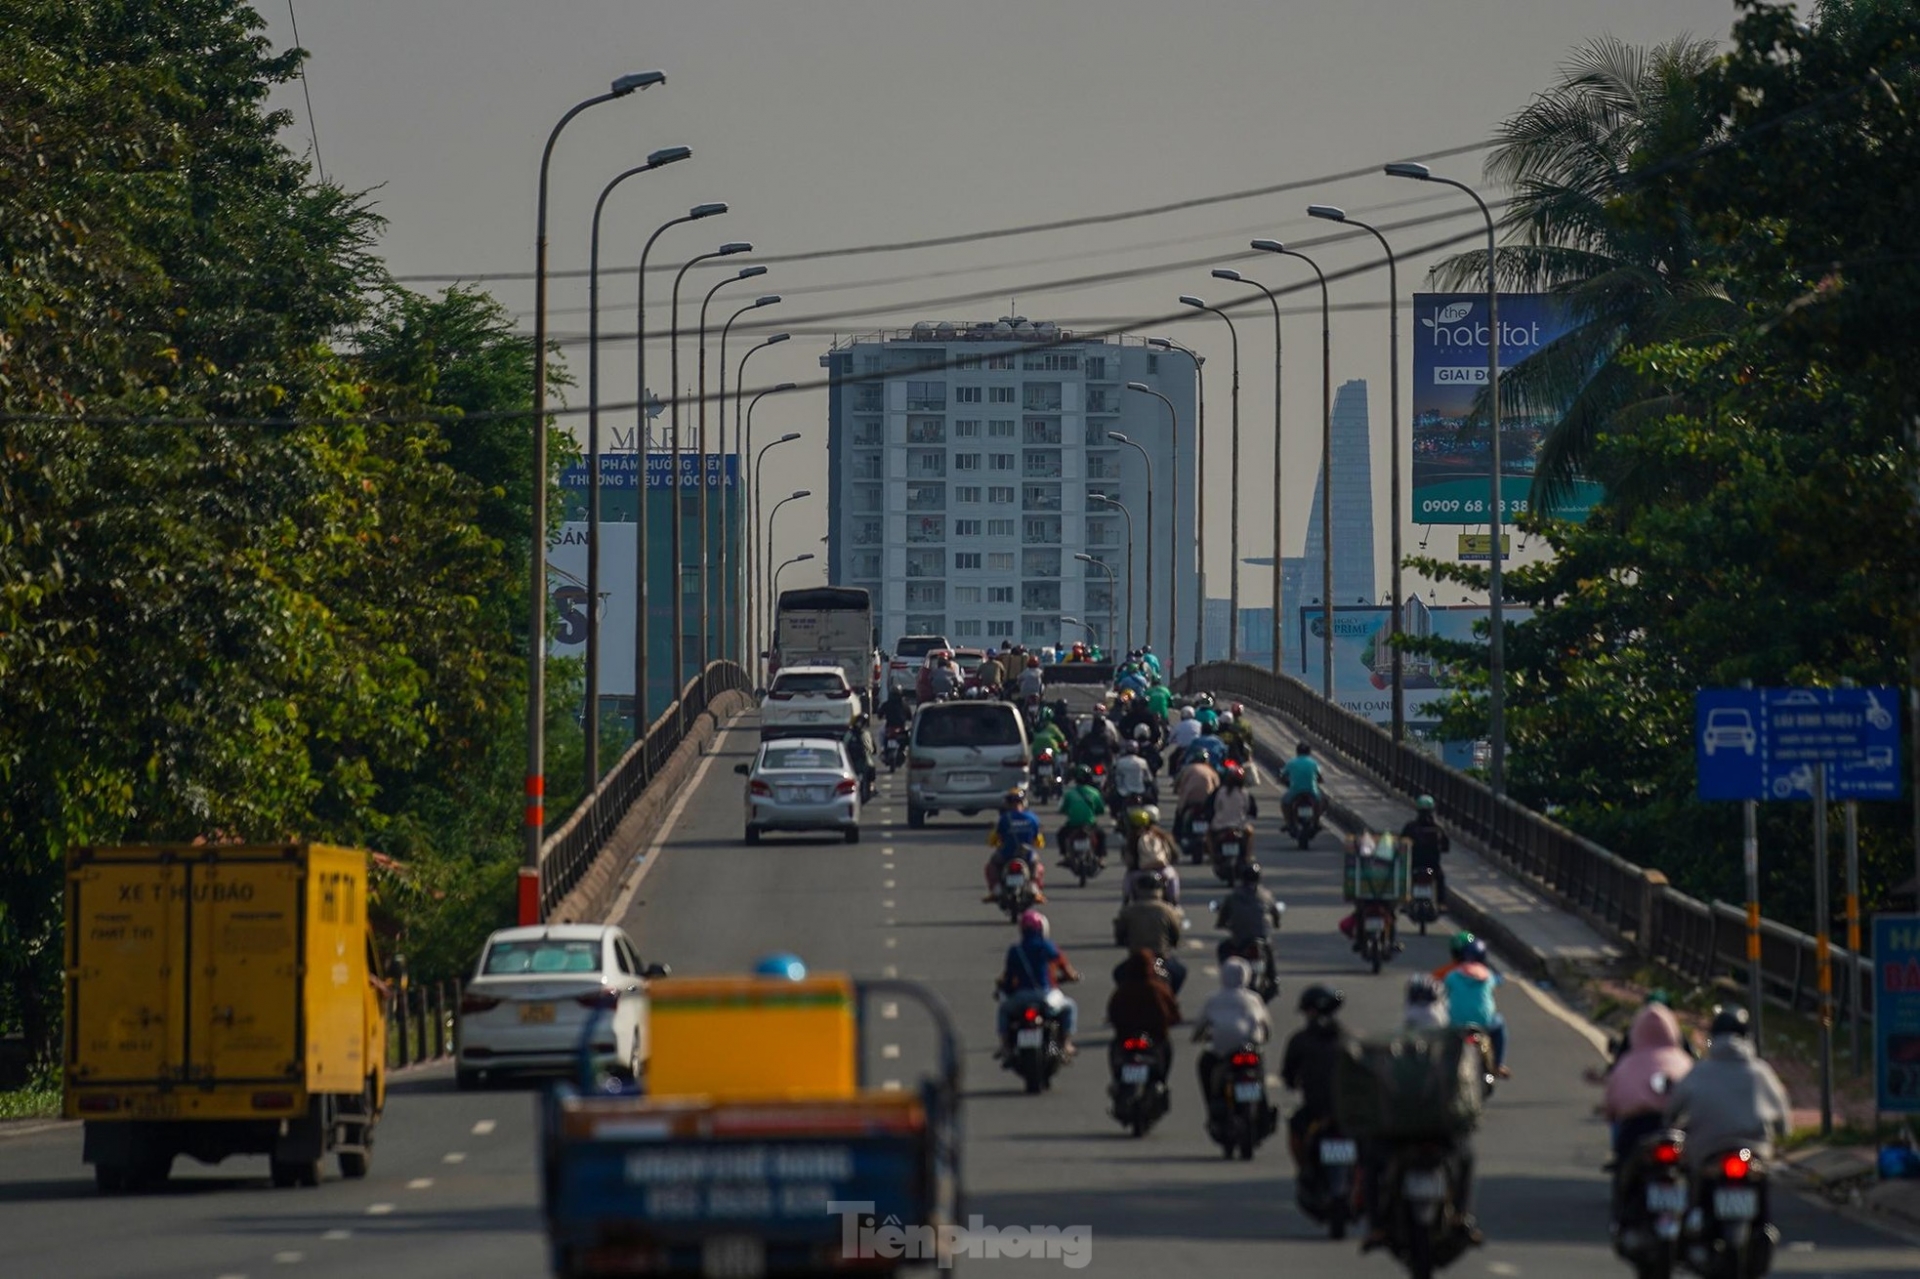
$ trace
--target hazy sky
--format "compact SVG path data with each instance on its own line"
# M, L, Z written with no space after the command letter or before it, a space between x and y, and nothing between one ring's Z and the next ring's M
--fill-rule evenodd
M473 277L532 269L538 152L558 115L626 70L665 69L668 84L585 112L565 132L552 168L552 266L584 268L592 203L605 181L660 146L690 145L692 160L627 182L610 200L603 225L603 267L632 264L651 229L698 201L728 201L731 213L662 235L653 263L680 261L735 238L775 255L935 237L1150 206L1347 171L1481 141L1547 83L1570 46L1600 34L1646 45L1686 34L1723 40L1735 15L1730 0L1179 0L954 0L751 0L294 0L309 64L314 119L328 176L350 188L369 189L390 223L384 249L395 274ZM992 319L1009 312L1084 326L1175 313L1179 293L1260 305L1235 314L1241 335L1245 502L1264 513L1272 432L1272 314L1257 293L1207 277L1211 265L1231 265L1276 290L1309 277L1303 264L1246 250L1251 235L1305 243L1338 231L1304 216L1308 202L1335 203L1378 222L1455 211L1461 218L1393 233L1402 250L1474 227L1464 196L1373 176L1121 222L950 247L786 262L715 297L718 315L768 291L787 298L735 326L736 357L751 318L795 336L754 358L748 387L819 379L818 357L834 338L930 320ZM1285 321L1286 552L1300 554L1317 465L1320 390L1317 313ZM1383 310L1356 310L1334 316L1333 379L1368 378L1372 394L1381 571L1387 544L1387 324ZM757 434L798 428L808 441L784 451L793 483L824 494L825 392L769 397L756 416ZM1229 345L1220 320L1194 312L1194 321L1146 326L1207 354L1211 485L1224 487ZM585 334L585 281L554 282L550 324L562 338ZM602 331L632 332L632 275L603 279ZM633 347L603 346L602 399L633 398ZM1309 250L1329 272L1378 256L1359 234ZM1334 283L1334 303L1384 303L1385 273ZM682 316L713 283L748 258L689 272ZM531 284L500 280L488 286L530 326ZM297 116L288 143L308 146L309 116L297 84L278 99ZM287 0L259 0L275 42L290 41ZM1432 255L1411 255L1399 272L1403 296L1420 287ZM1436 171L1477 181L1478 153L1433 162ZM650 284L649 329L666 330L666 280ZM1215 515L1213 575L1225 581L1225 514ZM1243 554L1268 553L1265 513L1243 537ZM1090 287L1056 282L1119 270L1143 274ZM667 390L664 342L649 358L649 382ZM567 348L581 384L571 398L584 403L585 344ZM1245 605L1265 604L1264 574L1247 574ZM1317 311L1317 291L1283 301ZM939 301L991 289L989 300Z

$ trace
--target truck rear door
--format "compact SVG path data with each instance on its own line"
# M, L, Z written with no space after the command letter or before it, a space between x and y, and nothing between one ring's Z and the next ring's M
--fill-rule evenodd
M190 923L196 955L188 982L189 1077L202 1082L262 1082L298 1079L302 1073L301 909L304 868L298 860L282 857L271 860L222 860L194 867Z
M187 944L187 866L153 860L99 860L78 866L70 873L68 889L68 1060L86 1083L154 1083L181 1079L186 1043L185 972L192 959Z

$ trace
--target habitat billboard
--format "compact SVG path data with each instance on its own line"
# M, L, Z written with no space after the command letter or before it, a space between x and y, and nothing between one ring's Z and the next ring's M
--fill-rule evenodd
M1488 297L1483 293L1418 293L1414 296L1411 489L1414 521L1423 524L1474 525L1490 523L1490 434L1468 423L1477 399L1488 386ZM1501 294L1499 298L1499 359L1502 377L1576 327L1570 308L1558 295ZM1504 523L1529 513L1541 441L1559 423L1557 413L1508 411L1502 418L1501 518ZM1572 493L1549 513L1562 518L1582 519L1602 494L1597 484L1576 481Z
M1333 633L1334 698L1342 708L1382 725L1392 722L1392 609L1384 606L1336 606ZM1454 667L1423 654L1405 653L1402 659L1405 718L1414 725L1438 723L1442 703L1460 684ZM1415 596L1405 600L1407 634L1484 645L1488 609L1483 605L1432 608ZM1300 636L1289 659L1295 674L1311 687L1320 690L1324 681L1324 611L1316 604L1300 609ZM1503 615L1509 624L1525 621L1533 610L1508 606Z

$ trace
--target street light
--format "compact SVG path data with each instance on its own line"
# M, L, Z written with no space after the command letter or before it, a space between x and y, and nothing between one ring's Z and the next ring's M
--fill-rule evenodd
M1108 438L1137 450L1143 458L1147 478L1146 537L1148 546L1146 575L1147 601L1146 613L1147 643L1151 644L1153 632L1154 604L1154 584L1153 561L1156 544L1154 532L1154 474L1151 456L1146 448L1123 433L1109 431ZM1169 452L1175 459L1175 472L1177 481L1177 413L1170 398L1142 382L1129 382L1126 389L1158 398L1167 408L1170 415ZM1173 657L1169 641L1169 661ZM1177 594L1177 580L1173 584ZM1130 619L1132 610L1130 602L1129 609ZM1132 571L1129 567L1130 583Z
M1481 210L1487 229L1488 366L1490 441L1489 675L1490 787L1496 795L1504 792L1505 731L1504 726L1504 666L1501 533L1503 512L1500 383L1496 227L1487 204L1474 188L1463 182L1433 174L1426 165L1405 162L1385 165L1384 172L1389 176L1441 183L1466 193Z
M1115 616L1117 585L1113 568L1103 560L1085 553L1075 553L1074 559L1098 566L1105 571L1109 579L1109 597L1107 638L1110 644L1117 630Z
M1271 290L1231 269L1215 269L1211 274L1216 278L1247 285L1258 290L1268 298L1273 312L1275 344L1274 350L1273 487L1272 533L1273 553L1271 588L1273 604L1271 629L1272 669L1277 675L1282 669L1283 655L1283 559L1282 544L1283 522L1282 411L1282 335L1281 314L1276 295Z
M1371 233L1384 250L1389 275L1390 335L1391 497L1391 588L1392 628L1396 637L1404 632L1402 580L1402 524L1405 518L1402 508L1402 452L1400 406L1400 365L1398 317L1397 262L1391 246L1377 226L1349 217L1340 207L1314 204L1307 210L1312 217L1354 226ZM1404 740L1404 680L1402 651L1397 640L1391 649L1392 737L1397 742Z
M733 322L746 313L780 303L780 294L767 294L734 311L720 328L720 451L733 459L733 520L727 520L735 545L739 545L739 521L747 500L747 476L741 473L741 448L739 444L739 411L733 412L733 448L726 445L726 339L733 330ZM728 587L732 581L728 573L728 538L720 537L720 652L733 652L733 661L741 661L741 637L738 632L741 613L739 598L733 601L733 627L728 626ZM766 271L766 267L740 267L743 278L748 271ZM744 563L749 548L742 544L738 551ZM726 479L726 463L722 461L719 473Z
M589 288L589 407L587 571L586 586L588 601L586 648L585 730L585 788L590 794L599 778L601 623L600 615L601 489L601 454L599 380L599 325L598 320L600 237L603 208L614 189L629 178L690 157L690 148L678 146L651 152L645 163L617 174L602 188L591 218Z
M608 92L583 100L567 110L553 127L542 151L538 176L535 293L535 330L533 346L533 460L534 491L531 506L530 608L528 654L527 762L525 784L523 868L518 893L518 914L521 924L536 923L541 912L538 876L545 821L544 729L545 707L546 615L550 602L546 582L546 487L548 444L546 410L548 208L551 158L560 134L573 119L588 108L665 82L665 72L653 70L623 75L612 81Z
M1236 326L1225 312L1191 295L1181 295L1179 301L1183 304L1214 314L1227 323L1232 343L1231 431L1230 454L1230 545L1228 661L1238 661L1239 580L1240 572L1239 539L1240 484L1239 480L1240 458L1239 397L1240 381L1240 365ZM1202 603L1202 629L1204 633L1204 597Z
M779 589L780 578L786 567L795 564L814 560L816 556L811 552L804 552L783 562L774 572L772 578L772 585L773 597L777 600Z
M643 739L651 725L649 698L651 609L650 604L650 437L647 418L646 341L637 342L637 395L635 445L640 465L637 498L636 572L639 609L635 653L635 741ZM670 227L726 213L728 205L718 202L695 205L684 215L662 224L646 241L639 261L636 314L638 331L645 333L647 262L654 243ZM669 690L671 696L678 697L677 683ZM678 473L674 476L676 500Z
M1185 346L1166 338L1147 338L1148 346L1185 354L1194 365L1197 393L1195 487L1197 580L1200 618L1196 636L1194 664L1198 665L1203 655L1205 582L1206 572L1204 519L1199 495L1205 489L1205 425L1204 358ZM1168 661L1177 661L1178 598L1182 576L1175 571L1171 576ZM1178 512L1181 487L1178 481L1177 441L1175 442L1171 521L1177 539L1178 535Z
M1131 642L1133 637L1132 624L1134 613L1134 533L1130 510L1123 503L1105 493L1089 493L1088 497L1092 500L1118 509L1126 519L1127 535L1127 563L1128 575L1126 648L1130 653L1134 647ZM1152 544L1149 538L1148 562L1151 569ZM1151 589L1149 585L1149 607L1151 607Z
M1085 630L1095 645L1100 645L1100 636L1096 627L1089 623L1070 616L1061 616L1059 620L1062 624L1078 626Z
M716 604L713 578L709 574L709 533L708 490L712 482L708 469L708 458L720 457L721 509L724 523L724 452L725 435L724 388L719 403L719 453L711 454L706 428L706 340L708 307L719 290L731 284L764 276L769 268L759 265L742 267L735 276L722 279L706 292L699 313L698 342L698 436L700 485L699 518L699 576L701 584L700 646L702 667L716 655L710 651L712 639L717 637L724 651L726 634L724 603ZM707 618L716 606L720 609L719 626L710 633ZM721 578L725 575L724 558L725 536L721 539L723 556ZM724 586L718 593L723 601L725 593Z
M765 565L758 557L755 537L746 537L748 561L747 600L745 606L747 618L746 642L750 644L757 642L758 594ZM796 383L784 382L757 394L745 409L746 447L751 450L753 409L767 395L796 389ZM764 447L756 457L754 482L749 494L752 517L757 518L759 507L759 457L764 457ZM789 433L773 443L782 443L799 438L799 433ZM743 356L741 366L743 373L746 360ZM736 418L740 418L740 411L736 407ZM783 334L778 337L783 340L787 335Z
M773 554L774 526L780 509L791 502L811 496L810 490L795 490L787 497L774 505L767 517L767 538L765 563L771 563ZM771 594L767 604L766 617L770 620L775 617L777 604L777 594ZM777 578L770 583L777 591ZM760 681L764 681L763 674Z
M1323 619L1323 672L1324 694L1329 701L1335 700L1333 656L1334 633L1331 513L1334 497L1331 460L1332 446L1332 409L1330 326L1330 296L1325 275L1313 259L1274 240L1259 239L1251 242L1252 248L1302 260L1313 270L1319 282L1322 295L1323 339L1323 381L1321 511L1323 585L1322 593L1326 600Z
M682 398L678 376L678 297L683 278L694 265L716 258L751 252L753 246L747 242L726 242L711 252L697 255L685 262L676 274L670 300L670 375L673 383L670 404L671 468L674 497L670 542L674 573L672 649L676 688L682 686L688 677L684 662L685 604L684 574L687 566L683 548L684 520L680 502L682 441L680 404ZM705 478L702 458L696 485L696 508L704 531ZM702 614L702 667L704 663L704 580L701 584Z

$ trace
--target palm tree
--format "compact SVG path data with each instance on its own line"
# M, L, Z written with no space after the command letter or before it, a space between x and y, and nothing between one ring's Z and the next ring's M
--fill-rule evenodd
M1559 423L1542 442L1532 504L1547 514L1568 501L1575 481L1590 476L1600 435L1680 407L1664 387L1621 360L1624 351L1664 342L1704 340L1729 333L1738 315L1704 257L1704 246L1668 185L1684 158L1712 139L1717 126L1697 108L1695 83L1717 56L1713 43L1684 37L1647 49L1602 36L1576 47L1562 65L1559 81L1504 124L1485 168L1488 180L1513 192L1501 220L1507 241L1496 254L1495 274L1502 290L1559 294L1568 300L1576 325L1501 377L1502 411L1560 416ZM1440 288L1472 288L1486 277L1486 252L1459 253L1436 267L1431 276ZM1607 482L1612 497L1631 500L1634 476L1592 475Z

